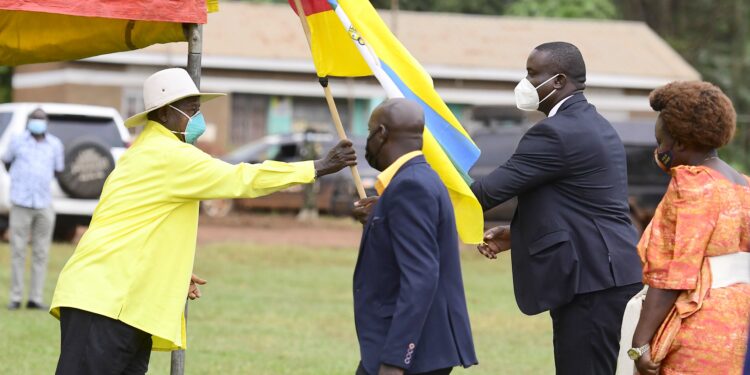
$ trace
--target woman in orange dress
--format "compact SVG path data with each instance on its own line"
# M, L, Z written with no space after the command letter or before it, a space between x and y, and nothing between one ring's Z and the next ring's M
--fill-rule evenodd
M654 151L657 163L672 176L669 188L639 243L638 249L644 268L644 282L649 287L633 339L633 348L644 352L634 361L640 374L719 374L724 375L741 374L747 345L748 321L750 314L750 285L747 280L750 245L750 178L739 173L718 157L717 149L727 144L734 134L736 115L730 100L714 85L704 82L676 82L654 90L649 97L653 109L660 112L656 124L658 148Z

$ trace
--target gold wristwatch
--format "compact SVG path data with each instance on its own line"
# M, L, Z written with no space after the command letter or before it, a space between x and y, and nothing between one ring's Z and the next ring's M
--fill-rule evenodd
M635 348L630 348L627 352L628 355L631 360L637 360L644 354L650 350L650 344L646 344L640 347Z

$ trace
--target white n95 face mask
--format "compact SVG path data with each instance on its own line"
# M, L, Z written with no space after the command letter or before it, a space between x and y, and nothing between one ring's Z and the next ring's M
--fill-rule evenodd
M534 111L538 110L539 104L551 96L557 90L554 89L544 98L540 101L537 89L541 87L561 74L556 74L539 85L535 87L529 80L525 78L520 81L515 88L514 91L517 108L526 111Z

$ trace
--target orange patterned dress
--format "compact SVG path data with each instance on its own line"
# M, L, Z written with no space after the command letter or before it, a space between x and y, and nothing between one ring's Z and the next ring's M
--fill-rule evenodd
M638 250L644 269L644 283L654 288L683 290L674 307L652 341L652 359L661 362L661 374L719 374L724 375L741 374L746 350L750 312L750 284L737 284L711 290L711 274L707 257L750 251L750 188L733 183L714 170L701 166L682 166L673 169L669 188L639 243Z

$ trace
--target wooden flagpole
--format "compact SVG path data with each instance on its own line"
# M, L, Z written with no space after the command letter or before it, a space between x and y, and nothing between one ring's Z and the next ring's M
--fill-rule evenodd
M341 139L347 139L346 134L343 126L336 106L329 86L327 77L322 77L318 80L324 90L325 97L334 123L339 137ZM311 33L304 12L302 5L301 0L294 0L297 12L305 34L310 50L312 46ZM350 167L353 179L360 199L366 198L366 193L362 184L358 170L355 166Z

